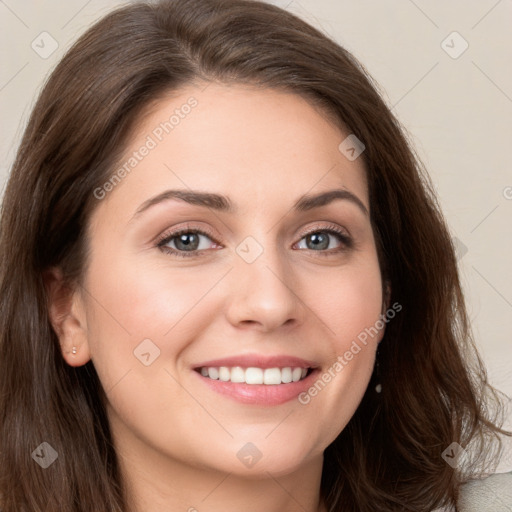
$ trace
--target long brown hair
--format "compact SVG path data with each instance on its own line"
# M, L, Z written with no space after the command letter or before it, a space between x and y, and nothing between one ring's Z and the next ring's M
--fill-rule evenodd
M358 410L338 437L325 451L321 490L330 512L425 511L447 503L455 506L459 484L499 453L502 416L500 397L488 383L485 369L476 351L467 316L452 242L429 178L413 152L395 118L379 96L372 81L360 64L344 49L290 13L263 2L247 0L169 0L150 5L139 3L113 11L89 29L67 53L45 84L27 126L5 191L0 229L0 491L3 511L93 512L129 510L104 407L105 396L92 362L76 369L66 364L49 320L44 274L49 267L60 267L71 289L79 283L88 262L86 227L97 201L94 192L113 172L137 120L152 101L195 80L244 83L294 92L320 105L347 131L365 143L364 160L369 190L371 217L383 279L392 282L391 303L398 302L404 310L388 324L378 355L378 366ZM441 454L454 441L472 454L463 467L452 467ZM47 470L35 463L31 454L45 441L59 457ZM382 393L373 390L380 381Z

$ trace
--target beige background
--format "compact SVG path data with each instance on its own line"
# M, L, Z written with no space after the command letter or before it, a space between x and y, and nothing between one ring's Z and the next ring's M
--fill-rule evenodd
M436 186L440 201L452 233L460 242L459 263L475 334L493 384L512 397L512 174L511 166L512 115L512 3L508 0L453 0L449 2L442 0L273 0L275 4L294 12L330 35L355 54L382 87L382 94L407 129ZM0 105L2 116L0 136L0 188L2 192L21 134L38 91L47 75L69 46L89 25L122 2L89 0L44 0L0 0ZM510 448L499 469L512 471L512 442ZM53 43L59 45L52 54L40 56L31 46L33 40L39 53L50 52ZM512 416L507 424L512 428Z

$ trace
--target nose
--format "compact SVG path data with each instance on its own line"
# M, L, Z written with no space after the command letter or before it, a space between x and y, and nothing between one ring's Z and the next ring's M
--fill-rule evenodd
M305 311L305 304L300 296L301 292L298 288L299 282L293 271L292 267L275 250L265 249L262 255L250 264L237 256L234 270L230 272L229 295L229 304L227 310L227 317L230 323L239 328L250 328L263 332L269 332L283 326L291 327L303 323Z

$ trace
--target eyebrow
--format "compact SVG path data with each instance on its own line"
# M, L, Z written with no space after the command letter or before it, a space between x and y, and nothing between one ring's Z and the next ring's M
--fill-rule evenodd
M138 208L133 217L137 217L153 206L172 199L178 199L190 204L210 208L221 212L232 213L236 213L237 210L232 203L229 198L221 194L189 190L179 190L168 190L154 197L147 200ZM368 210L362 201L350 191L343 189L336 189L312 195L304 195L296 202L292 208L293 210L302 212L311 210L318 207L324 206L336 200L347 200L354 204L367 216L369 216Z

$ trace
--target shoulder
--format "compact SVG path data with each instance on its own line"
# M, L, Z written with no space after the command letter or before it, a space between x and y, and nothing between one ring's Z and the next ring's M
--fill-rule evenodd
M459 498L457 502L457 510L460 512L508 512L512 511L512 472L492 474L484 478L471 480L461 485ZM454 510L449 507L441 507L430 512L451 512Z
M512 511L512 472L507 473L496 473L479 480L470 480L461 486L458 504L460 508L460 512L479 512L492 510L498 512Z

